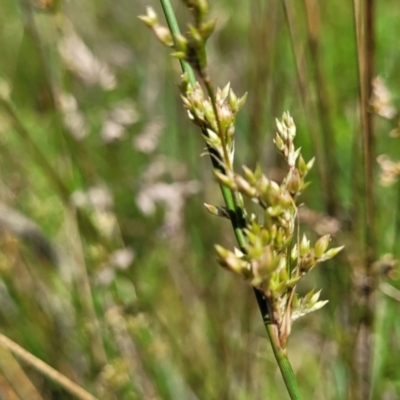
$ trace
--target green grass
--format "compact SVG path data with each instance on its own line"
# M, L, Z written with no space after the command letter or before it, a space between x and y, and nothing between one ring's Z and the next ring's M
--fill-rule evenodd
M178 94L179 66L136 18L150 4L162 15L157 1L114 1L62 2L58 15L24 7L25 2L0 1L0 78L8 83L17 116L46 160L44 165L28 142L17 134L17 126L3 106L0 112L0 203L36 222L59 256L57 266L50 262L35 240L15 228L2 228L0 239L0 331L100 399L283 399L285 391L250 288L216 265L213 248L214 243L235 244L229 221L215 220L203 208L202 203L223 204L218 185L213 181L208 158L199 156L204 146L199 133L188 122ZM253 165L259 156L264 170L272 176L282 167L272 144L275 118L288 108L298 125L298 139L306 159L314 155L329 167L336 165L328 177L335 185L337 217L342 228L335 241L346 244L346 254L313 271L303 290L321 286L329 305L296 323L289 342L289 352L304 399L358 399L352 389L357 387L354 345L358 314L359 289L353 276L363 269L364 193L362 188L361 129L358 101L358 79L354 21L351 2L319 3L320 22L318 59L327 110L321 111L315 64L308 46L306 13L303 2L288 2L297 31L292 44L281 1L244 2L221 0L212 4L212 14L218 17L217 29L208 46L213 81L221 87L229 80L236 93L250 92L237 124L237 162ZM400 398L400 370L398 366L399 302L378 289L382 281L400 289L399 281L378 273L374 333L375 345L371 379L373 399ZM155 180L168 183L198 180L202 191L183 200L177 225L162 228L169 209L159 204L152 215L145 215L137 205L138 193L145 187L144 172L160 156L175 163ZM392 93L395 109L399 109L398 61L400 54L394 33L399 13L395 0L375 4L376 38L375 74L382 77ZM110 66L118 80L115 88L109 91L85 84L62 60L56 48L69 23L95 56ZM398 185L383 189L376 178L376 257L391 252L398 258ZM24 399L22 384L25 373L43 399L73 399L68 392L17 357L22 368L14 380L8 372L11 363L0 363L0 395L7 389ZM73 94L86 121L89 135L79 141L72 138L46 94L49 80L54 90ZM100 134L104 122L118 102L132 101L140 119L126 128L123 138L105 144ZM68 198L76 190L88 191L92 186L107 186L115 202L109 209L82 208L78 215ZM398 123L375 116L376 154L385 153L399 160L400 143L387 135ZM164 122L158 145L152 153L143 154L131 144L155 118ZM303 200L310 208L327 213L321 180L316 167ZM130 246L136 254L132 263L124 270L110 265L112 251ZM320 141L327 139L327 125L335 143L334 163L330 165L324 149L316 151L313 131ZM180 1L173 2L183 29L187 14ZM68 190L64 199L51 175L53 170ZM296 60L306 89L300 96ZM33 18L39 40L31 38L29 20ZM312 235L315 224L303 228ZM0 224L9 213L1 211ZM292 47L297 48L300 59L293 54ZM376 177L380 169L373 159Z

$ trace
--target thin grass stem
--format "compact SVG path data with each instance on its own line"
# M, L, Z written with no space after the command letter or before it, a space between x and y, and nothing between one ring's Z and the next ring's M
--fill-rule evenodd
M295 375L285 350L278 345L279 339L275 331L276 326L271 319L266 300L262 294L256 288L254 290L257 301L273 350L275 357L286 385L289 394L292 400L301 400L301 397ZM230 216L233 229L240 248L245 251L246 239L243 231L244 225L243 212L231 190L220 184L223 197ZM170 29L173 36L180 34L179 27L173 9L169 0L160 0ZM216 109L215 96L208 80L203 79L213 105L215 115L218 122L218 117ZM195 77L193 72L188 72L192 69L187 63L181 62L182 68L188 75L190 84L195 85ZM214 168L222 169L219 161L211 157L211 160Z
M338 171L334 133L332 128L330 114L330 107L326 82L321 66L320 47L319 40L321 36L320 28L320 15L319 6L317 2L313 0L304 0L306 13L308 42L311 59L311 64L313 68L317 99L316 104L319 116L320 124L323 134L323 145L326 158L326 167L329 178L329 185L330 189L327 206L327 213L332 216L337 216L338 211L337 190L337 181Z
M29 365L34 368L45 376L58 384L66 390L70 394L81 400L98 400L97 398L65 376L20 346L4 335L0 333L0 343L20 358Z
M361 400L370 397L370 385L372 358L373 323L375 310L374 288L376 287L376 278L373 273L373 264L376 259L376 231L375 208L374 171L375 148L373 116L369 109L369 103L372 93L372 82L374 74L375 42L375 29L374 22L375 4L374 0L368 0L361 5L357 0L353 0L354 22L356 26L357 38L357 49L359 76L361 116L364 176L363 199L365 209L364 238L365 249L364 254L364 266L362 287L358 288L360 293L359 304L360 308L358 318L358 334L356 346L356 367L358 374L358 395Z
M328 171L325 153L325 149L321 142L321 138L317 133L315 126L314 112L310 96L310 89L307 84L309 80L306 75L307 69L303 58L302 51L298 40L299 34L295 22L295 18L293 14L293 3L289 0L282 0L285 15L290 37L290 41L295 62L301 103L308 122L309 130L313 145L316 160L315 162L322 188L324 202L327 213L331 208L332 199L334 198L332 185L330 185L330 177Z

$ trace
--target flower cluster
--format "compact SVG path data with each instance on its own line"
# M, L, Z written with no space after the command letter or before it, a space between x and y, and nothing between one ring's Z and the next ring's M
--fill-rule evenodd
M161 42L174 49L173 55L189 63L196 73L207 92L205 96L202 86L184 73L181 89L183 103L192 122L200 127L207 145L207 151L213 159L214 173L215 178L224 189L229 191L234 203L233 214L237 217L239 211L241 220L239 228L244 238L240 244L240 249L230 250L216 244L218 259L221 266L241 276L262 294L269 310L266 318L276 326L280 345L284 348L294 320L310 312L320 308L327 302L319 300L320 292L312 290L301 299L295 292L297 283L317 264L334 257L343 247L328 249L330 235L321 236L312 247L305 234L301 240L297 229L298 212L296 200L309 184L304 180L313 165L314 159L306 162L295 145L296 127L289 113L284 113L281 121L277 121L277 131L274 141L275 146L285 159L288 167L287 175L280 184L266 177L259 166L252 170L244 165L242 175L233 170L235 121L238 112L245 102L246 96L238 98L228 84L222 89L218 89L214 92L207 71L205 44L214 29L215 21L204 21L208 8L206 0L185 0L194 18L194 25L189 25L186 35L171 35L168 29L160 25L157 17L152 9L148 9L147 15L140 17L154 32ZM244 210L243 196L249 198L261 208L262 212L261 218ZM232 209L210 205L206 205L207 210L214 215L231 218ZM232 220L235 230L237 225Z
M305 234L300 241L296 234L297 209L296 199L306 187L305 177L313 165L313 160L306 163L300 153L300 149L295 149L294 142L296 128L292 119L288 113L284 113L281 121L277 121L277 132L274 142L276 147L283 155L288 165L288 173L281 184L268 179L258 167L253 171L243 166L243 175L234 174L230 176L219 173L219 182L247 197L260 206L263 212L262 222L252 213L248 218L245 234L248 240L245 249L231 251L220 246L216 246L219 262L224 267L240 275L252 285L262 292L272 308L273 316L283 343L290 332L290 322L321 307L327 302L319 300L319 292L312 291L301 299L294 293L296 284L317 264L334 257L343 247L328 249L330 235L321 236L312 247Z
M217 160L222 160L223 166L226 171L232 171L234 152L234 145L235 121L237 113L245 103L247 95L238 98L230 87L229 83L222 89L218 88L215 97L215 103L209 97L205 98L202 88L198 82L194 87L187 82L187 76L184 75L181 87L183 103L188 112L189 118L197 125L201 128L205 140L209 149L213 149ZM216 113L213 106L215 105Z

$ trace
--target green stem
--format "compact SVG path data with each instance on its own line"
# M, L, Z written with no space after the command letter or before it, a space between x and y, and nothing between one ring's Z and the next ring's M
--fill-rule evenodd
M299 390L294 372L285 350L281 348L277 345L277 339L274 330L274 325L269 323L265 322L266 329L270 340L273 351L279 367L287 389L291 399L294 400L302 400L302 398Z
M169 28L173 37L175 43L175 36L180 35L180 31L178 23L173 9L171 4L169 0L160 0L167 22ZM195 74L190 66L187 62L183 60L179 60L183 71L187 73L190 84L194 86L196 82Z
M299 390L296 378L285 348L280 345L278 336L276 323L272 319L271 313L268 308L268 305L264 296L260 291L254 288L255 295L263 320L273 351L274 355L279 367L291 400L303 400Z
M279 340L275 332L276 325L271 322L266 300L262 293L258 290L254 289L255 296L269 337L274 354L291 399L292 400L302 400L293 369L287 356L286 350L279 345ZM240 248L244 252L246 245L246 239L243 231L244 225L243 211L232 191L221 184L220 187L230 218L235 235ZM174 11L169 0L160 0L170 30L173 36L181 34L179 28ZM195 85L196 81L195 75L189 64L180 60L182 70L187 73L190 85ZM223 168L217 160L211 157L212 167L223 171ZM214 104L215 99L211 99Z
M243 212L240 207L236 204L234 196L230 189L220 184L220 188L227 208L230 216L236 238L241 250L244 250L246 244L246 240L242 230L243 226L242 219L243 221ZM178 23L176 19L174 11L169 0L160 0L170 30L173 37L181 34ZM188 75L189 82L193 87L196 83L196 78L193 70L187 62L180 60L180 63L183 71ZM211 157L213 168L223 171L221 166L215 158ZM206 85L209 94L212 99L213 107L215 106L215 95L214 97L212 88L210 89L209 85ZM218 116L216 110L214 110L218 121ZM202 133L207 135L207 131Z

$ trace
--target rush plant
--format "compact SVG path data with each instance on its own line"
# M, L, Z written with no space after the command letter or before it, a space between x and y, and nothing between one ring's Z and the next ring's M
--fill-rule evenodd
M293 322L299 318L324 306L328 302L320 299L320 290L313 290L301 297L296 291L299 281L318 264L334 257L343 247L329 248L330 236L325 234L312 244L305 234L300 234L298 215L298 199L308 185L306 177L313 165L314 158L306 162L295 144L296 128L294 121L288 112L283 113L281 120L276 120L277 130L274 140L275 147L285 160L287 167L286 177L279 183L268 178L258 166L253 170L243 165L241 173L236 172L234 166L235 144L235 119L246 100L247 94L238 97L228 83L224 88L215 89L208 72L206 44L214 29L216 21L207 18L209 8L206 0L184 0L193 18L193 23L188 25L187 34L181 34L171 5L168 0L161 1L169 27L162 26L153 8L147 8L147 14L140 18L155 34L162 43L172 49L172 55L180 60L183 70L182 81L180 86L182 101L189 118L202 132L212 164L214 177L220 185L225 202L225 206L205 205L210 214L230 219L238 244L238 248L228 249L220 245L215 246L218 264L240 276L252 286L256 297L275 356L291 399L301 399L295 376L287 354L287 343ZM257 205L256 211L245 207L245 197Z

